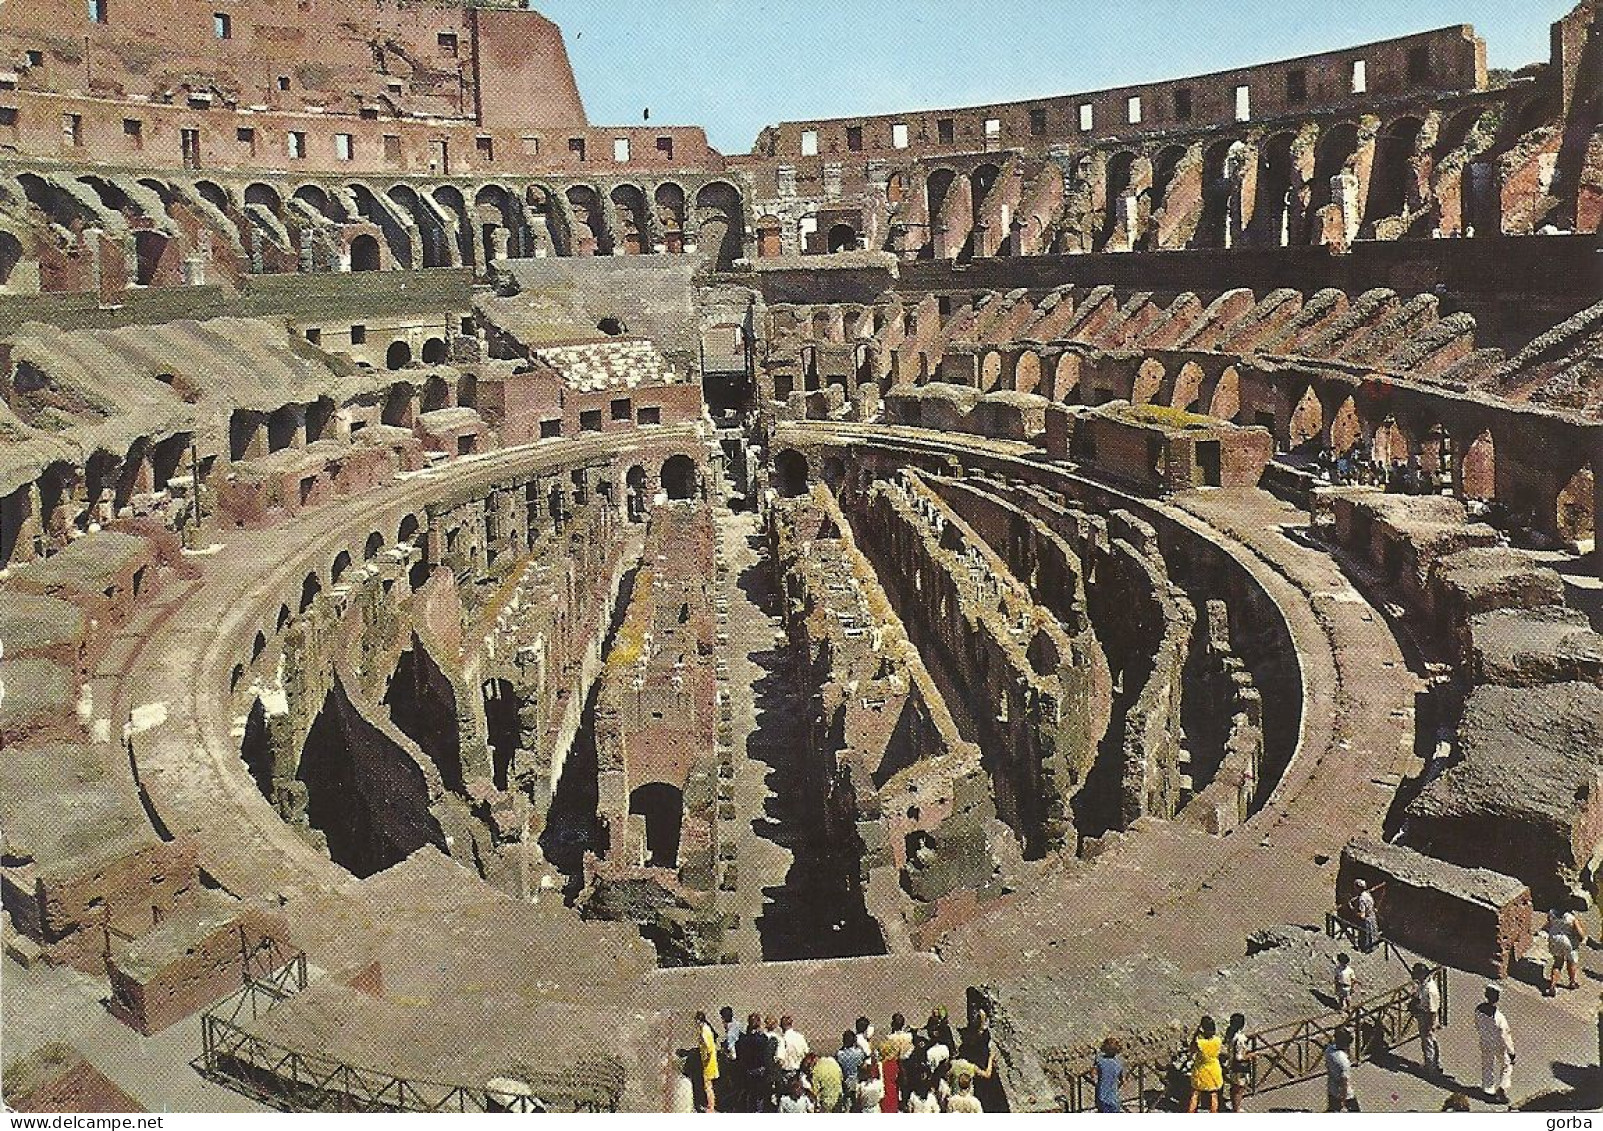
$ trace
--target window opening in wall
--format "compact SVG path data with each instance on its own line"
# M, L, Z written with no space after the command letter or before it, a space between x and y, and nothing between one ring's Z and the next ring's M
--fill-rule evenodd
M11 128L16 126L18 119L18 110L13 107L0 107L0 126Z
M984 127L984 136L988 148L1000 142L1001 134L1001 120L993 118L985 120Z
M1092 104L1086 103L1079 106L1078 114L1079 120L1079 129L1083 132L1090 132L1094 126L1094 108Z
M402 156L401 139L399 135L387 134L383 136L384 157L385 161L392 164L400 163Z
M1140 96L1130 96L1127 101L1127 117L1129 124L1140 124L1142 120L1142 101Z
M82 145L82 116L74 113L68 113L62 115L62 122L63 142L70 147L78 147Z
M631 148L629 138L619 137L613 140L613 159L615 163L628 163L631 158Z
M656 406L643 407L638 410L637 420L639 425L644 426L659 425L661 421L661 408Z
M892 144L895 149L907 149L910 143L908 127L906 123L893 123L892 128Z
M340 133L334 135L334 147L336 159L343 162L352 161L354 157L354 142L353 135Z
M246 148L247 154L254 155L256 151L256 130L252 127L239 127L236 132L236 138L238 143Z
M480 160L492 164L494 160L494 149L493 138L489 136L477 136L475 142L476 154Z
M362 324L356 324L351 326L350 331L350 338L352 346L365 344L367 336L366 326Z
M1353 62L1351 73L1351 93L1356 94L1367 93L1367 66L1365 60L1360 59Z
M672 160L674 155L674 139L670 136L658 136L655 141L655 147L658 154L665 160Z
M614 399L610 406L610 413L612 421L629 421L633 419L633 408L631 399Z
M287 76L280 76L277 81L279 91L286 92L290 90L290 78Z
M109 0L88 0L88 11L90 20L97 24L105 24L109 22L109 11L108 6Z
M292 159L304 159L306 155L306 133L298 131L290 131L287 136L287 156Z
M1420 46L1409 50L1407 57L1407 72L1409 83L1416 85L1428 84L1431 80L1431 65L1429 47Z
M586 160L586 143L584 138L573 137L568 140L568 149L571 157L578 161L582 162Z
M801 148L801 155L804 157L817 156L819 151L819 136L817 130L804 130L801 134L800 142Z
M459 49L459 41L456 32L439 32L437 38L438 45L440 52L450 57L457 57Z
M560 438L562 434L562 419L549 419L540 421L540 435L542 439L553 438Z
M379 116L379 109L375 106L362 106L358 114L362 120L378 120Z
M848 151L859 152L863 149L863 128L859 126L851 126L846 128L846 139Z
M601 410L587 410L580 413L580 430L584 432L600 432L603 426Z
M1247 122L1251 116L1250 89L1247 85L1236 86L1235 95L1235 111L1236 121Z
M227 13L214 13L214 36L220 40L228 40L232 38L232 25L231 16Z
M1307 71L1303 69L1294 69L1287 74L1287 101L1292 104L1302 104L1308 101L1308 80Z
M142 148L143 140L142 120L136 119L123 119L123 134L133 148L138 149Z
M1176 119L1182 121L1189 121L1193 114L1193 95L1191 89L1183 87L1173 90L1173 99L1174 111Z
M39 50L28 50L26 53L26 60L28 67L33 68L42 66L44 61L43 52Z
M320 345L321 341L321 328L307 328L305 331L305 338L308 343L315 345Z
M1036 108L1029 111L1029 126L1031 135L1038 137L1044 136L1047 132L1047 111L1043 108Z
M942 118L937 121L937 135L939 143L949 145L955 143L955 120L950 118Z
M541 150L541 140L538 136L532 135L525 135L520 138L521 145L524 155L528 156L539 157Z

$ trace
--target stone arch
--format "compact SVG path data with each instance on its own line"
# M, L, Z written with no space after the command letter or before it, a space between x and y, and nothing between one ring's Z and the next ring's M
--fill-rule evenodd
M1359 143L1359 131L1356 123L1342 122L1329 127L1320 137L1316 147L1313 179L1311 184L1310 217L1317 218L1319 212L1334 202L1332 180L1351 169L1356 159ZM1311 236L1316 241L1323 235L1316 218Z
M1463 498L1490 500L1497 498L1496 480L1496 443L1490 429L1483 429L1466 444L1461 444L1456 454L1454 465L1455 492Z
M225 214L232 211L234 207L233 202L226 190L215 182L207 180L194 181L195 192L204 200Z
M386 351L386 368L392 372L404 368L412 363L412 352L409 343L404 340L396 340L390 344Z
M444 377L435 373L426 380L420 398L421 411L425 413L437 411L450 407L451 403L450 386Z
M1295 196L1302 186L1295 155L1296 132L1282 131L1267 139L1260 147L1254 213L1251 224L1255 243L1266 246L1287 246L1301 242L1301 233L1293 229L1296 217Z
M737 188L726 181L718 180L704 185L696 194L698 246L704 254L711 253L714 266L719 270L728 270L743 254L744 226L744 210L742 198Z
M1205 378L1204 370L1196 361L1187 361L1181 366L1176 375L1170 398L1170 407L1197 412L1200 408L1201 391Z
M385 544L383 534L377 531L372 531L364 543L363 561L372 561L383 549Z
M499 184L486 184L479 188L473 197L473 227L475 252L486 268L499 259L528 257L527 235L523 221L523 212L516 193Z
M243 200L246 205L254 205L265 209L282 219L283 208L281 195L273 186L260 182L254 182L246 186L243 195Z
M1229 174L1230 154L1238 139L1223 138L1208 146L1203 155L1202 170L1202 208L1197 229L1192 242L1192 246L1206 248L1223 248L1229 245L1230 206L1235 186Z
M134 233L135 251L135 284L139 286L151 286L156 282L161 265L171 242L167 235L151 230L139 230Z
M600 196L593 186L586 184L570 186L564 194L570 210L573 240L573 254L579 256L608 255L612 251L611 236L607 229Z
M685 250L686 208L687 197L684 188L676 182L669 181L660 183L653 192L652 201L658 230L663 234L666 251L670 254L680 254ZM780 254L776 249L774 256ZM777 218L774 222L778 226Z
M1209 397L1207 415L1223 420L1234 421L1240 412L1240 376L1235 366L1228 366L1222 372Z
M449 350L445 341L438 337L430 337L423 343L420 356L423 363L430 365L443 365L449 360Z
M1060 355L1053 367L1052 378L1049 394L1050 399L1063 403L1072 403L1080 400L1080 384L1081 358L1079 354L1069 351Z
M1159 400L1166 373L1164 365L1155 358L1147 358L1140 363L1135 378L1130 399L1133 405L1146 405L1155 403Z
M353 563L353 558L349 551L342 549L334 558L330 567L330 584L337 584Z
M1288 427L1290 448L1295 449L1311 443L1317 446L1324 435L1323 405L1312 385L1304 388L1290 415Z
M1129 194L1134 182L1134 173L1138 155L1132 150L1119 150L1108 156L1104 167L1103 224L1099 242L1101 248L1105 249L1113 242L1124 220L1122 201ZM1126 232L1127 237L1133 241L1140 233Z
M471 220L466 199L458 187L449 184L437 186L432 190L431 195L436 205L451 216L456 221L456 234L457 252L461 263L469 267L485 265L476 236L475 224Z
M349 218L343 206L320 185L309 183L296 188L292 194L292 199L311 209L325 220L332 223L346 223Z
M757 254L759 258L777 258L783 254L782 236L783 226L780 219L772 215L765 215L757 221Z
M1554 503L1554 530L1562 540L1573 542L1585 541L1594 537L1595 523L1594 503L1595 499L1594 476L1589 463L1580 466L1559 488Z
M830 227L827 233L827 251L832 254L857 250L858 246L858 234L856 228L846 223L838 223Z
M309 611L322 591L321 583L316 573L308 573L303 580L299 606L299 612L303 614Z
M414 539L421 529L419 520L416 515L409 514L402 517L398 525L396 539L397 543L414 544Z
M1013 388L1022 393L1037 394L1041 391L1042 377L1042 365L1040 356L1032 350L1025 350L1018 355L1015 366Z
M413 267L431 268L450 266L451 258L447 237L439 215L430 203L426 203L411 186L399 184L390 188L387 195L394 204L412 217L421 251L421 264L414 258Z
M616 247L625 254L637 255L651 252L650 225L644 193L638 186L626 183L614 186L609 195L620 224Z
M1371 228L1378 223L1407 211L1419 193L1418 142L1424 126L1422 118L1406 116L1387 124L1377 133L1366 206L1365 221Z
M694 460L687 455L677 454L668 458L661 467L660 478L662 489L671 501L692 501L698 496L700 486L697 468Z
M364 233L356 236L350 243L350 253L351 271L359 273L374 272L381 270L381 254L379 242L374 236Z
M1349 395L1344 397L1339 406L1330 414L1329 437L1330 446L1335 452L1344 454L1354 449L1362 439L1363 427L1354 398Z
M1004 372L1003 356L1000 351L992 349L985 352L981 358L980 373L980 388L983 393L995 392L1002 388Z
M931 171L925 181L927 228L927 242L920 250L920 258L935 258L937 231L942 213L957 177L956 170L942 167Z

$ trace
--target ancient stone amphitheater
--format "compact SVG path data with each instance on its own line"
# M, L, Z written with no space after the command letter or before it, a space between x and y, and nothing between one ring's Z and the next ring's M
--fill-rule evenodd
M555 25L512 3L388 0L356 5L30 0L0 6L0 804L6 1104L28 1110L667 1110L691 1102L682 1062L695 1010L791 1014L821 1053L852 1018L988 1010L1012 1110L1085 1109L1088 1057L1106 1032L1124 1037L1131 1109L1166 1104L1167 1068L1201 1013L1248 1015L1258 1106L1319 1106L1332 956L1357 949L1356 881L1378 891L1380 947L1358 958L1366 1104L1435 1109L1452 1085L1395 1067L1419 1061L1404 964L1423 960L1463 1016L1496 977L1522 1052L1514 1099L1547 1108L1595 1105L1597 950L1582 949L1585 989L1544 999L1547 909L1591 906L1603 857L1603 596L1594 546L1595 461L1603 452L1603 33L1596 0L1555 12L1550 59L1489 73L1484 43L1463 26L1190 79L1001 105L772 126L748 155L720 155L698 128L590 125ZM1456 1077L1474 1092L1473 1026L1456 1023Z

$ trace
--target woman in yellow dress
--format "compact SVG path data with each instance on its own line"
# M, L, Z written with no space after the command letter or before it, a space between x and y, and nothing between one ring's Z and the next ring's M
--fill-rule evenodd
M1196 1112L1204 1095L1208 1097L1210 1112L1217 1113L1219 1109L1219 1096L1224 1084L1223 1073L1220 1059L1223 1041L1217 1034L1215 1022L1211 1016L1203 1016L1192 1040L1194 1059L1191 1075L1191 1096L1187 1112Z

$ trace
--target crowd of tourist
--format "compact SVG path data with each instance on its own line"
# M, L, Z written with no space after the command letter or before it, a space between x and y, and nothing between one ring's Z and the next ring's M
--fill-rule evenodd
M840 1034L838 1047L815 1047L788 1016L749 1014L743 1023L727 1005L713 1022L704 1012L695 1014L695 1048L684 1052L696 1111L804 1113L978 1113L1007 1111L988 1016L982 1009L974 1011L967 1026L955 1030L942 1006L932 1009L922 1028L912 1028L900 1012L891 1016L888 1032L880 1034L868 1018L860 1017Z
M1417 455L1407 460L1394 459L1390 460L1376 459L1367 445L1356 444L1343 452L1323 447L1315 458L1316 469L1324 481L1335 486L1369 486L1381 488L1391 493L1414 495L1436 495L1452 489L1453 483L1450 468L1444 463L1434 469L1425 467Z

